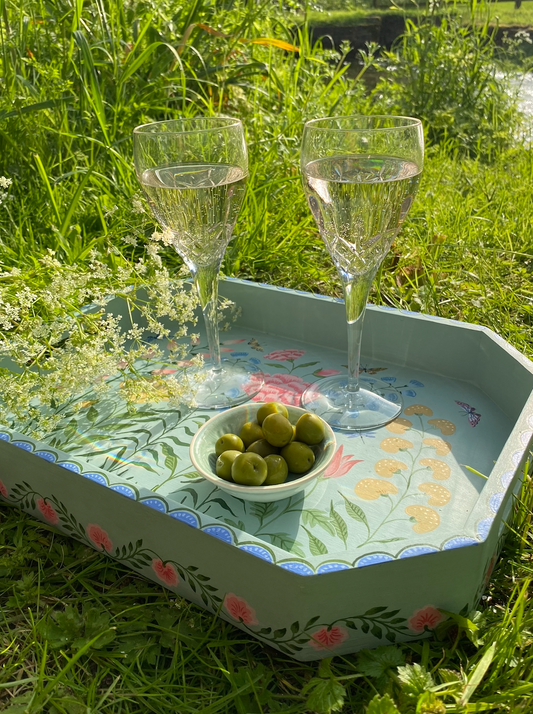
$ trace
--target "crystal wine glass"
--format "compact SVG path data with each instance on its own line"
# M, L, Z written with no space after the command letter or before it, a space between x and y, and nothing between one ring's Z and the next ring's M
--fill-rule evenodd
M242 124L238 119L224 117L198 117L157 122L135 127L133 134L134 162L138 180L153 212L162 226L171 232L173 245L190 270L204 316L210 359L202 368L202 380L195 398L198 407L211 409L226 408L246 401L259 391L263 383L256 367L248 363L221 360L217 313L219 269L244 198L248 169L247 151Z
M315 412L333 426L346 431L368 430L385 425L400 414L403 406L401 394L386 382L367 375L360 379L360 352L363 323L368 294L374 277L409 211L419 184L423 165L424 149L422 125L419 119L391 116L349 116L308 121L304 128L301 150L301 167L304 188L310 208L324 242L340 276L344 294L348 331L348 374L325 378L311 385L302 396L303 407Z

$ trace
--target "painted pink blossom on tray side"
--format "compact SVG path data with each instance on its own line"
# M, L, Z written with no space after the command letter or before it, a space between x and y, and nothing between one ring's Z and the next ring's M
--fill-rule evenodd
M245 599L238 596L232 593L228 593L224 600L224 607L230 616L234 619L242 622L247 625L258 625L259 623L256 616L255 610L247 603Z
M175 569L171 563L164 564L161 559L152 559L152 568L159 579L167 585L172 586L178 585L179 579Z
M286 349L284 350L275 350L268 354L264 356L264 360L284 361L293 360L297 359L301 357L306 353L302 350L292 349Z
M338 626L334 626L329 629L325 626L320 629L311 635L309 643L315 650L331 650L341 645L349 636L348 632L345 628Z
M112 551L112 543L106 531L100 526L96 524L88 524L86 528L87 535L94 545L108 552Z
M59 521L59 517L54 508L43 498L39 498L36 502L37 507L46 521L51 524L56 525Z
M264 379L264 383L259 392L253 398L254 401L263 402L277 401L286 404L299 407L301 395L310 384L305 382L300 377L293 374L277 374L273 375L266 373L255 373L250 380L249 385L245 386L245 390L251 394L256 389L256 380L262 376Z
M344 475L355 465L362 462L362 460L354 460L352 455L343 455L343 444L337 450L330 464L324 473L322 478L337 478Z
M0 480L0 493L4 498L8 498L8 491L4 483Z
M322 369L320 370L319 370L314 373L316 376L327 377L336 375L342 373L338 370L332 369Z
M417 633L421 633L428 629L433 629L446 618L436 607L429 605L416 611L412 615L408 620L408 624L411 630Z

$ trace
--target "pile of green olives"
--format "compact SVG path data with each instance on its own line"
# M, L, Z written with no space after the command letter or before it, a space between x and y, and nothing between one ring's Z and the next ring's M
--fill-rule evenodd
M222 479L244 485L256 486L281 484L286 480L289 472L302 476L314 466L315 454L311 447L320 444L325 437L324 425L321 419L314 414L307 412L300 417L294 426L290 423L286 406L277 402L270 402L262 405L258 410L255 421L245 423L238 434L229 433L220 437L215 444L216 460L216 473Z

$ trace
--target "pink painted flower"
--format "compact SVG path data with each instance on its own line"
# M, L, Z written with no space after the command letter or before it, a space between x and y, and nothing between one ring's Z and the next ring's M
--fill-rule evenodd
M112 543L106 531L96 524L87 524L86 531L89 538L97 547L109 552L112 550Z
M229 615L234 619L248 625L259 625L255 611L246 601L246 600L232 593L228 593L224 600L224 606Z
M120 370L123 370L127 368L128 366L128 362L124 360L120 360L117 364L117 368Z
M54 525L58 523L59 519L58 515L53 507L44 498L39 498L36 502L38 510L39 510L46 521Z
M322 478L337 478L344 475L355 465L362 462L362 460L354 460L352 455L347 455L343 456L343 444L337 450L330 464L324 473Z
M328 628L324 626L310 636L309 644L316 650L331 650L336 648L342 644L349 636L347 629L339 626L335 626Z
M177 349L178 349L178 343L174 340L169 340L167 344L167 348L169 351L173 351Z
M294 360L299 358L305 354L305 351L301 350L291 349L284 350L276 350L272 352L267 355L265 355L264 359L279 361L283 361Z
M248 385L243 388L249 393L253 393L257 387L257 380L264 377L264 383L259 392L253 398L254 401L265 402L275 401L294 406L299 406L301 396L309 385L298 376L293 374L277 374L273 375L266 373L253 373Z
M0 480L0 493L4 498L8 498L8 492L6 487L4 483Z
M246 341L244 338L243 339L239 339L225 340L221 341L221 344L224 345L229 345L238 344Z
M330 369L322 369L320 370L319 370L314 373L316 376L325 377L333 376L342 373L338 370Z
M441 622L446 618L436 607L429 605L421 609L416 610L408 620L408 624L411 630L417 633L421 633L427 630L432 630Z
M177 573L173 565L169 563L164 564L161 559L152 559L152 568L159 579L167 585L172 586L177 586L179 581Z
M177 370L176 369L166 368L158 368L160 369L153 370L152 369L151 374L156 375L168 375L177 372Z

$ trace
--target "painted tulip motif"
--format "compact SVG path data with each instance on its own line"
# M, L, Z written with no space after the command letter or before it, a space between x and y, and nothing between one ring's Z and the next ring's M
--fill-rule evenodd
M50 503L43 498L39 498L36 502L37 507L40 512L46 521L52 525L56 525L59 521L59 517L57 513Z
M179 579L176 571L174 567L171 563L165 563L160 559L157 558L152 560L152 568L158 578L168 586L177 586L179 582Z
M227 612L234 620L239 621L246 625L258 625L259 623L256 616L255 610L248 604L246 600L232 593L228 593L224 599L224 607Z
M362 462L362 460L357 460L353 458L353 455L343 455L343 444L337 450L330 464L323 475L323 478L338 478L346 474L355 465Z
M342 373L338 370L332 369L322 369L315 372L314 371L315 376L326 377L332 376Z
M306 351L294 349L286 349L284 350L275 350L268 354L264 356L264 360L283 361L296 360L304 355Z
M4 498L8 498L8 491L4 483L0 480L0 493Z
M112 547L112 543L106 531L102 527L97 524L87 524L86 531L88 537L96 547L111 553Z
M438 609L428 604L426 607L416 610L408 620L409 629L418 634L422 633L427 630L432 630L446 618Z
M332 650L340 646L345 641L348 639L349 635L348 631L344 627L336 626L328 628L324 626L311 635L309 643L316 651L328 650Z

